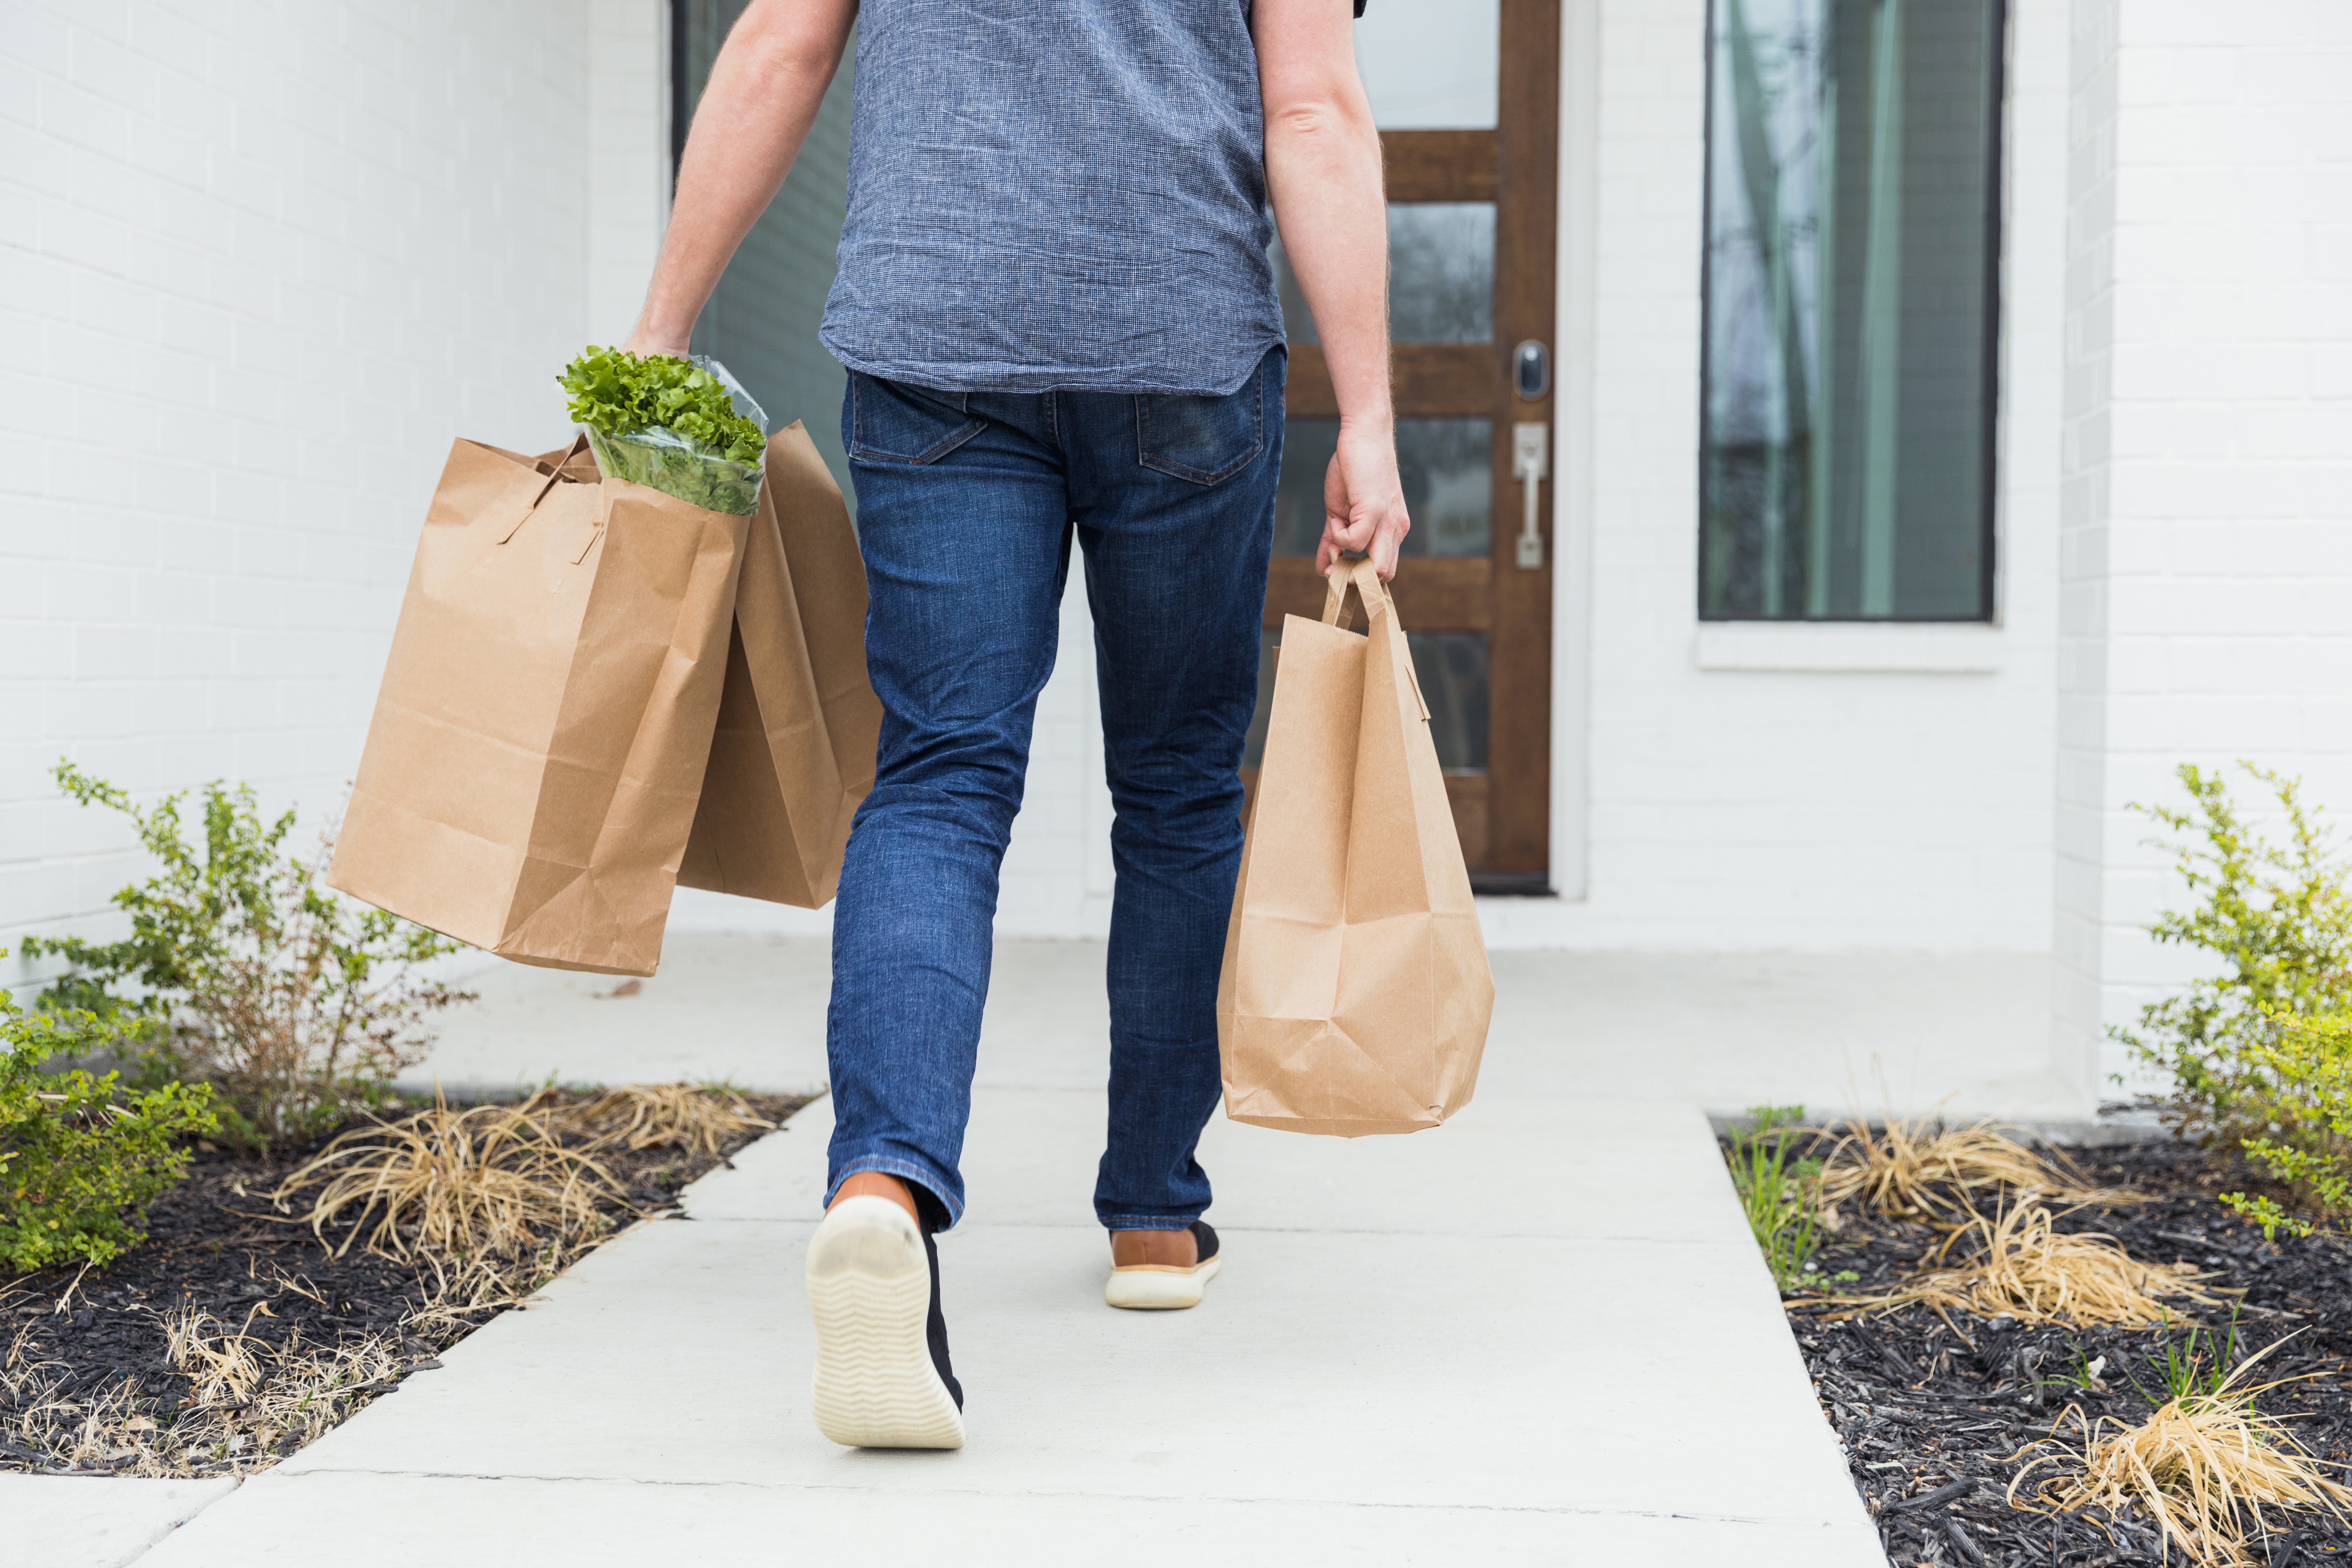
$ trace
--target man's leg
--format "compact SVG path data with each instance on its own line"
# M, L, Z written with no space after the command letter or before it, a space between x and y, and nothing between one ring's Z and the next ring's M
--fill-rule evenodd
M975 413L980 398L925 393L852 374L843 420L860 501L859 535L869 583L868 666L883 710L875 786L861 806L850 838L835 915L827 1052L835 1117L826 1215L809 1241L805 1278L815 1333L813 1413L828 1438L854 1447L955 1448L963 1445L962 1391L950 1367L934 1232L953 1223L963 1206L959 1165L990 960L999 864L1019 805L1035 697L1052 667L1066 553L1066 489L1040 398L990 399L992 417Z
M1243 836L1238 764L1256 696L1259 640L1282 431L1283 353L1274 350L1243 390L1226 398L1063 396L1057 406L1075 409L1065 441L1095 624L1108 777L1117 810L1112 846L1117 879L1108 964L1112 1040L1108 1138L1095 1195L1098 1218L1137 1263L1192 1265L1200 1244L1188 1231L1210 1203L1210 1182L1194 1156L1198 1137L1220 1093L1215 994Z
M828 1192L856 1173L879 1173L915 1184L940 1205L933 1226L951 1226L964 1204L958 1167L990 965L1000 862L1020 803L1035 700L1053 666L1066 555L1067 499L1058 455L1024 427L1044 400L929 394L853 374L843 421L859 500L858 531L869 584L867 666L883 710L875 785L858 811L847 848L834 924L834 984L828 1020L828 1059L835 1113Z

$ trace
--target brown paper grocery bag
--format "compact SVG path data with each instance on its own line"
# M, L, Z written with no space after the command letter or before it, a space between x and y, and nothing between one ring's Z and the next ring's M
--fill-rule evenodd
M1235 1121L1290 1131L1346 1136L1411 1131L1439 1124L1471 1100L1492 1009L1494 988L1469 882L1411 655L1390 597L1369 562L1335 563L1323 621L1286 617L1266 738L1224 952L1218 1005L1226 1113ZM1345 592L1352 581L1370 614L1369 636L1358 637L1339 624Z
M583 444L535 459L462 439L455 444L425 521L362 760L326 881L333 888L499 955L530 963L622 974L652 974L710 751L749 518L704 510L650 488L599 477Z
M820 907L835 894L854 812L872 785L881 709L868 680L864 647L866 584L858 547L840 490L803 426L798 422L770 437L759 510L752 519L737 595L725 683L699 806L677 880L683 885L809 908Z

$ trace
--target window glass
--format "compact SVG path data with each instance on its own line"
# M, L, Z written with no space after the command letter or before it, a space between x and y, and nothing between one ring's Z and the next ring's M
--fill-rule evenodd
M1493 336L1496 216L1493 203L1391 204L1388 209L1391 272L1391 331L1396 343L1465 343L1491 342ZM1277 237L1271 249L1290 342L1318 342L1315 326Z
M1395 422L1400 476L1412 527L1401 552L1404 556L1484 557L1489 553L1492 524L1492 421L1483 419L1401 418ZM1332 419L1287 419L1276 501L1274 553L1313 556L1322 534L1324 480L1337 445L1339 421Z
M1498 124L1499 0L1379 0L1354 26L1359 69L1377 123L1382 130L1493 129Z
M777 427L800 419L831 470L854 515L856 501L839 432L846 374L817 339L824 304L836 272L835 256L845 218L855 63L854 44L825 95L785 183L738 248L692 331L691 347L720 360L737 375ZM677 101L674 106L673 151L677 153L718 51L748 0L676 0Z
M1983 619L1991 614L1990 478L2000 0L1714 0L1710 82L1700 614L1713 619Z

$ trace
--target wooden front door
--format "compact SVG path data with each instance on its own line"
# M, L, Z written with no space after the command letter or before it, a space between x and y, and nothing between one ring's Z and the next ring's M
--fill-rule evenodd
M1559 34L1559 0L1500 0L1496 129L1382 131L1391 235L1394 395L1402 468L1414 524L1392 592L1410 638L1467 863L1481 892L1548 891L1550 747L1551 465ZM1291 356L1285 456L1265 619L1269 655L1286 615L1320 616L1326 588L1314 571L1325 470L1336 445L1339 409L1310 318L1280 261ZM1244 773L1253 783L1274 671L1268 658Z

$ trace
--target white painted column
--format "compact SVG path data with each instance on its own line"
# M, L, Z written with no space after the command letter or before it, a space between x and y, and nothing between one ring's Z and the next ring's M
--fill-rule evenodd
M2087 1080L2097 1078L2106 966L2104 946L2108 817L2105 759L2106 538L2111 384L2118 0L2074 0L2070 62L2065 368L2062 463L2053 958L2055 1059Z
M2304 776L2315 803L2352 804L2352 9L2323 0L2222 8L2179 0L2074 0L2070 192L2056 918L2061 1044L2111 1073L2125 1064L2101 1033L2190 973L2196 957L2148 943L2142 928L2183 896L2132 803L2180 799L2171 769L2248 758Z

